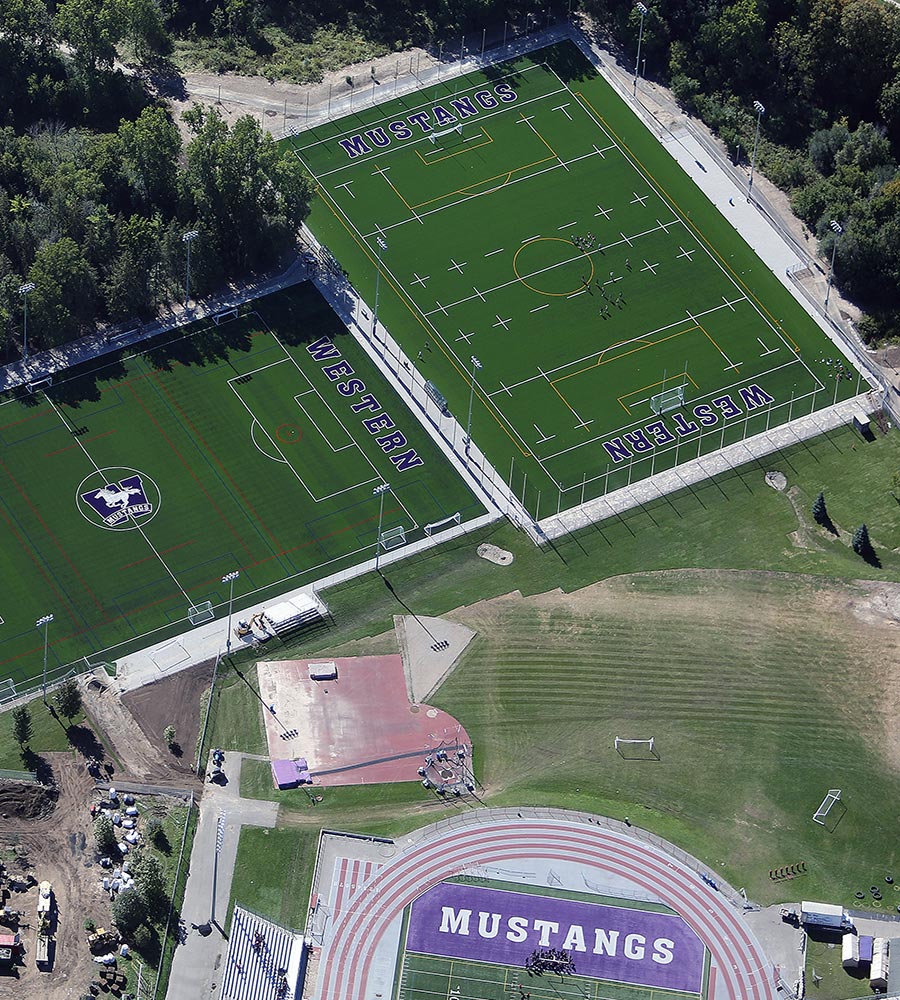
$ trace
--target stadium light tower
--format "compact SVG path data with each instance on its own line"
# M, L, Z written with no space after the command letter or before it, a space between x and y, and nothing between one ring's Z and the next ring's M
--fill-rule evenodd
M391 488L389 483L385 482L377 486L373 489L373 496L379 496L380 503L379 508L378 530L376 540L375 568L377 573L379 570L379 559L381 543L382 523L383 516L384 496Z
M640 55L645 16L649 13L648 9L643 3L639 2L635 5L641 17L640 24L639 35L634 75L633 88L633 96L636 96L636 91L639 67L640 65Z
M54 619L54 614L48 614L38 619L35 623L35 628L44 628L43 676L42 674L42 699L45 706L47 705L46 692L46 682L48 651L48 641L49 625Z
M831 220L830 227L835 235L833 246L830 271L827 284L827 288L824 306L824 310L827 316L828 305L833 281L836 250L840 237L843 232L841 224L835 220Z
M377 339L377 329L380 283L380 278L382 267L382 253L388 249L388 245L385 239L380 235L376 237L377 249L377 261L376 290L372 332L373 338Z
M23 299L24 307L23 347L23 361L28 359L27 322L27 298L28 294L34 291L36 287L34 283L29 281L21 285L18 290Z
M471 438L471 429L474 393L476 381L476 373L484 367L476 356L472 355L471 360L472 367L470 397L468 411L467 425L465 441L465 451L468 456L470 444Z
M232 619L233 597L234 581L240 577L240 571L236 570L226 574L222 578L222 583L229 583L229 594L228 617L226 648L226 655L230 655L231 641L231 625Z
M754 110L757 112L757 120L755 137L753 151L751 161L751 167L748 186L747 201L751 200L753 182L755 167L755 163L760 133L761 118L765 111L764 105L756 99L753 103Z
M184 303L186 309L190 295L190 272L191 250L191 245L200 235L198 231L193 230L185 232L182 236L182 240L186 245L187 249L186 268L185 298Z

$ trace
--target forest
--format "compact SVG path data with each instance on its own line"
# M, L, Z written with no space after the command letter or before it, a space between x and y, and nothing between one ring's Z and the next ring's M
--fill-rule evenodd
M308 83L348 63L419 45L438 53L445 41L485 29L496 40L506 20L546 22L569 14L526 0L514 7L489 0L380 0L319 0L314 4L292 0L0 0L0 309L4 361L20 354L23 311L27 304L30 348L36 350L67 342L102 322L136 322L185 296L185 233L198 232L192 251L191 290L198 295L270 266L292 245L312 194L309 180L250 116L228 123L216 109L194 107L185 114L186 141L159 96L159 83L191 70L232 71ZM754 101L765 106L756 167L789 195L794 211L818 238L824 262L835 256L835 285L864 311L858 331L872 345L900 339L900 8L875 0L644 0L643 11L630 0L582 0L570 10L587 16L586 26L632 70L641 32L641 74L671 88L685 110L702 118L724 141L733 157L746 161L758 125Z

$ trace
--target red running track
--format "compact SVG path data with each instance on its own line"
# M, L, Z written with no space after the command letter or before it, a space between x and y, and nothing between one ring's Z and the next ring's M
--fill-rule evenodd
M674 909L704 942L712 957L710 1000L777 1000L772 967L738 913L720 895L703 884L698 875L672 857L626 835L583 823L525 818L517 823L478 821L475 813L475 820L466 825L437 831L387 864L358 893L336 923L332 939L324 948L319 973L318 1000L368 1000L367 982L376 951L389 925L423 892L448 877L477 866L513 860L543 859L576 863L593 870L621 875Z

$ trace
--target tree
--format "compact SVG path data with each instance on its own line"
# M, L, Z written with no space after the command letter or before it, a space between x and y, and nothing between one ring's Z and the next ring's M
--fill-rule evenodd
M167 53L171 47L171 41L165 29L162 11L157 0L126 0L126 36L131 43L139 62L149 62L156 56Z
M177 163L182 144L177 128L163 109L157 107L145 108L135 122L122 121L117 132L123 155L124 169L138 204L158 209L174 208L178 196L177 179Z
M123 934L131 934L147 919L147 908L140 894L133 888L128 888L117 895L111 906L113 919Z
M39 343L46 348L73 339L78 333L82 324L92 318L97 298L95 273L77 243L68 236L53 242L45 242L38 249L27 279L36 285L29 299L29 332L33 330Z
M813 503L811 511L814 519L817 523L823 526L830 521L825 500L824 492L819 492Z
M160 298L162 252L161 248L162 226L158 216L150 219L135 214L118 227L119 254L111 266L109 276L102 286L111 318L122 320L141 314L148 314L158 305Z
M176 730L174 726L170 725L164 729L163 737L169 747L171 747L176 741Z
M16 742L23 748L29 743L33 735L33 726L29 708L25 705L21 705L12 710L13 730L13 734Z
M100 68L112 66L116 55L115 45L124 35L126 25L121 0L64 0L56 9L55 26L60 38L71 46L77 66L92 75Z
M82 696L77 681L73 678L69 678L56 691L54 697L59 713L65 718L70 720L80 713L82 708Z
M150 914L158 913L165 907L166 897L166 887L163 869L157 857L151 853L142 850L133 855L130 867L130 871L135 882L135 887Z
M102 854L111 855L117 853L117 841L113 824L111 818L106 815L101 815L94 821L94 837L97 848Z
M864 522L855 531L851 541L851 548L867 562L874 565L881 565L870 540L867 527Z

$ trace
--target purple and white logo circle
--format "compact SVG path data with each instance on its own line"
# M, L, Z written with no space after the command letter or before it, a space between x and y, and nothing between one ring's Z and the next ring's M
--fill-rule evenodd
M87 521L100 527L112 530L131 530L146 523L154 517L160 506L160 492L154 481L148 476L133 469L122 467L113 467L94 471L82 481L76 492L76 504Z

